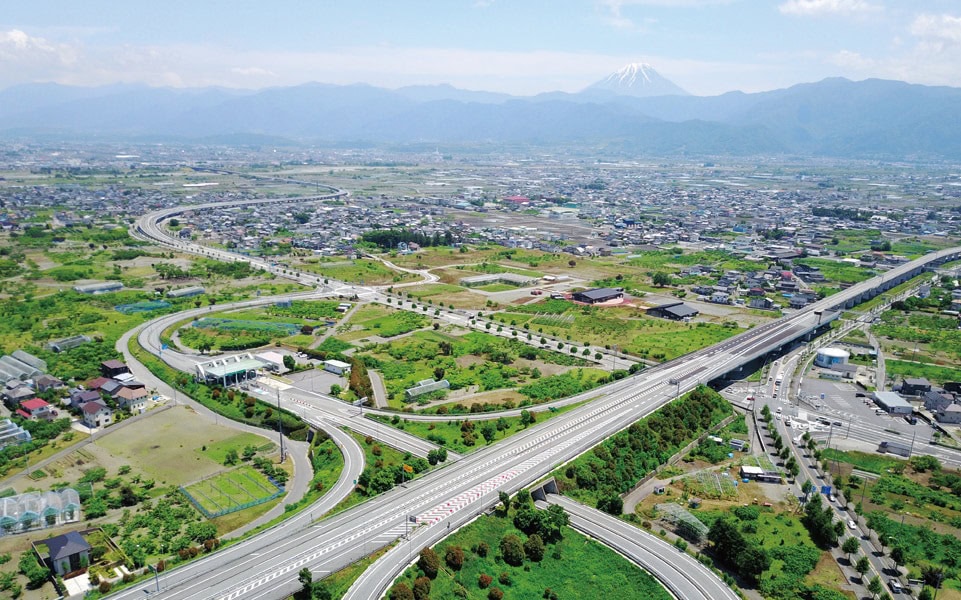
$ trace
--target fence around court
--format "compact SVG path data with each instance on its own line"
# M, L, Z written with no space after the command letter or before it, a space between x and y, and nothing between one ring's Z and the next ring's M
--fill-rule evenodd
M262 485L239 470L234 469L219 472L186 485L178 487L180 490L196 509L202 513L206 518L211 519L259 505L274 500L285 493L284 485L279 483L271 477L265 475L265 479L276 489L267 496L259 497L243 503L235 503L215 511L208 510L203 504L188 488L231 474L237 474L245 478L259 488L265 491L269 491ZM222 506L208 496L200 489L196 488L197 493L214 506ZM233 500L233 496L215 487L223 495Z

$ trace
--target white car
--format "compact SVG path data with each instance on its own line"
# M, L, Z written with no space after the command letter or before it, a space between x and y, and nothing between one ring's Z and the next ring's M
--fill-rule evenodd
M847 524L849 529L854 530L857 528L857 523L853 520L848 520Z

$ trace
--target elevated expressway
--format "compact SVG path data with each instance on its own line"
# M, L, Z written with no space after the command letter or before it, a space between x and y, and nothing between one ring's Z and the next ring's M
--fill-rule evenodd
M379 547L400 541L359 578L345 597L352 600L378 597L420 548L432 544L497 501L497 491L514 492L538 480L558 465L584 452L602 440L652 412L688 390L740 368L766 353L775 352L824 326L825 315L888 290L931 267L961 258L961 248L953 248L924 256L771 323L753 329L721 343L652 368L594 392L600 398L479 451L376 498L308 528L299 529L294 525L266 530L249 545L231 547L161 577L162 598L176 599L197 598L220 600L281 598L297 589L297 572L305 566L320 576L346 566ZM146 582L115 594L119 598L142 598L154 583Z

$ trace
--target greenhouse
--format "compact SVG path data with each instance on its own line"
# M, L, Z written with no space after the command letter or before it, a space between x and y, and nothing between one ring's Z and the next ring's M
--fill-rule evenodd
M77 521L80 517L80 503L79 494L70 487L62 490L39 493L28 493L0 499L0 534L10 534Z

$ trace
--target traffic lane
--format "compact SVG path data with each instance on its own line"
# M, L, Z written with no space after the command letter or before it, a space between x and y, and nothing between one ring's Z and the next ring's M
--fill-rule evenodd
M572 526L589 536L593 537L625 554L641 567L655 575L663 584L679 598L686 600L702 599L709 600L735 600L740 597L707 567L689 555L663 540L595 509L590 508L565 497L549 494L547 498L548 503L557 504L564 508L570 517Z

